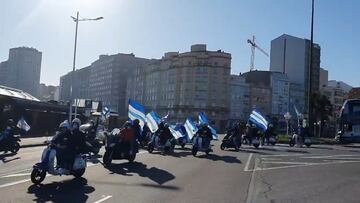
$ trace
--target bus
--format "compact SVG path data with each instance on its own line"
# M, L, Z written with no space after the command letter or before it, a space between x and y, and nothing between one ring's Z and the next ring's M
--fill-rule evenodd
M339 118L339 127L338 138L341 143L358 142L360 142L360 99L351 99L345 101L342 108L341 107Z

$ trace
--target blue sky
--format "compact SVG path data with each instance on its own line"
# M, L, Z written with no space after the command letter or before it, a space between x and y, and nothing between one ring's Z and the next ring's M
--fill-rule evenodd
M265 50L270 53L270 41L284 33L303 38L310 38L310 24L311 0L60 0L3 0L0 4L0 61L6 60L8 56L8 48L22 46L34 47L43 52L43 57L41 81L50 84L59 84L59 76L71 71L75 23L68 17L79 11L82 17L90 17L103 16L105 20L94 22L81 22L79 27L78 51L76 64L77 68L85 67L98 58L99 54L133 53L137 56L148 58L160 58L165 52L172 51L188 52L191 44L200 43L206 43L211 51L221 49L232 54L232 72L236 73L248 71L250 60L250 47L245 41L255 34L258 44ZM321 66L329 70L330 79L342 80L354 86L360 86L359 60L360 56L360 0L316 0L315 27L315 33L314 40L322 46ZM259 69L268 70L269 64L269 59L257 51L255 65Z

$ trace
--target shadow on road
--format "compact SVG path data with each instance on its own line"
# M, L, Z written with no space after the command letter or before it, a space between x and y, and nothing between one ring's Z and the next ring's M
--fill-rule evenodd
M55 182L47 184L41 185L33 185L28 188L28 194L34 194L36 198L32 200L40 203L45 202L53 202L55 203L60 202L74 202L81 203L86 202L88 198L88 194L94 192L95 188L91 186L87 185L87 180L83 178L74 179L68 180L61 182Z
M135 173L142 177L146 177L155 182L159 185L161 185L174 179L175 179L175 176L167 171L160 169L155 167L147 168L147 165L138 162L134 162L132 163L113 164L112 166L108 167L108 170L112 172L113 173L128 176L132 176L133 173Z
M20 157L12 157L16 155L16 153L7 153L5 154L1 154L0 157L0 162L6 163L9 162L20 159ZM9 158L10 157L12 158Z
M238 157L230 156L226 156L228 155L222 156L221 156L214 154L204 155L206 154L198 156L198 158L202 158L211 160L216 161L222 161L226 163L241 164L242 162L238 159L236 158Z

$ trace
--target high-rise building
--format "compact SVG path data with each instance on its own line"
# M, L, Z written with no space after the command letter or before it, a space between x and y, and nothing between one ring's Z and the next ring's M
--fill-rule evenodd
M172 122L184 122L188 116L197 116L197 113L202 111L206 113L210 120L214 121L216 126L220 129L224 129L227 122L230 102L229 97L229 81L231 65L231 55L220 50L216 51L209 51L204 44L191 45L191 51L183 53L173 52L166 53L162 59L155 60L151 60L143 70L134 71L134 75L129 78L127 94L128 98L134 99L146 106L148 110L153 110L162 116L169 114L169 120ZM134 91L134 86L138 86Z
M296 37L284 34L277 38L271 41L270 68L271 71L286 73L291 83L297 84L301 86L305 91L305 100L308 101L309 74L310 58L310 40ZM313 92L319 92L320 78L320 61L321 49L319 45L314 43L312 51L313 51L311 78L311 87ZM307 110L307 104L306 106L306 112Z
M71 81L73 78L73 91L72 95L73 99L88 99L90 98L89 89L90 66L84 68L76 70L74 73L72 72L67 73L67 74L60 77L60 87L59 85L60 93L60 100L66 102L70 100L70 91Z
M9 59L5 62L1 63L0 68L0 72L2 76L0 76L0 84L10 87L22 90L31 94L38 97L39 91L41 67L42 53L34 48L25 47L11 48L9 52Z
M149 59L138 58L133 54L116 54L114 55L100 55L98 60L95 61L89 66L75 71L73 78L73 99L91 99L94 101L102 101L104 106L108 107L112 110L118 112L119 116L123 117L127 117L126 83L130 73L137 68L142 67ZM60 78L60 97L62 101L70 101L70 86L73 72L70 72Z
M328 71L322 68L320 68L320 82L319 86L320 84L320 89L323 87L328 85Z
M241 75L232 75L231 74L229 83L230 89L230 106L229 119L230 123L237 122L240 120L246 120L248 119L251 112L250 99L250 85L246 83L245 77Z
M280 72L260 71L251 71L243 74L246 79L246 83L250 84L250 100L251 108L259 110L262 113L267 116L274 116L282 118L285 113L289 111L289 95L290 83L288 78L286 74Z

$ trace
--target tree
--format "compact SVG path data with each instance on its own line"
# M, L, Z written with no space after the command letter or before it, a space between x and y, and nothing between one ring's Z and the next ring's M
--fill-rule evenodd
M331 103L327 97L323 95L320 95L316 93L314 93L311 98L310 100L312 107L312 115L314 119L314 121L318 123L320 120L320 125L321 129L323 129L324 123L324 121L329 121L330 118L333 114L333 107Z

